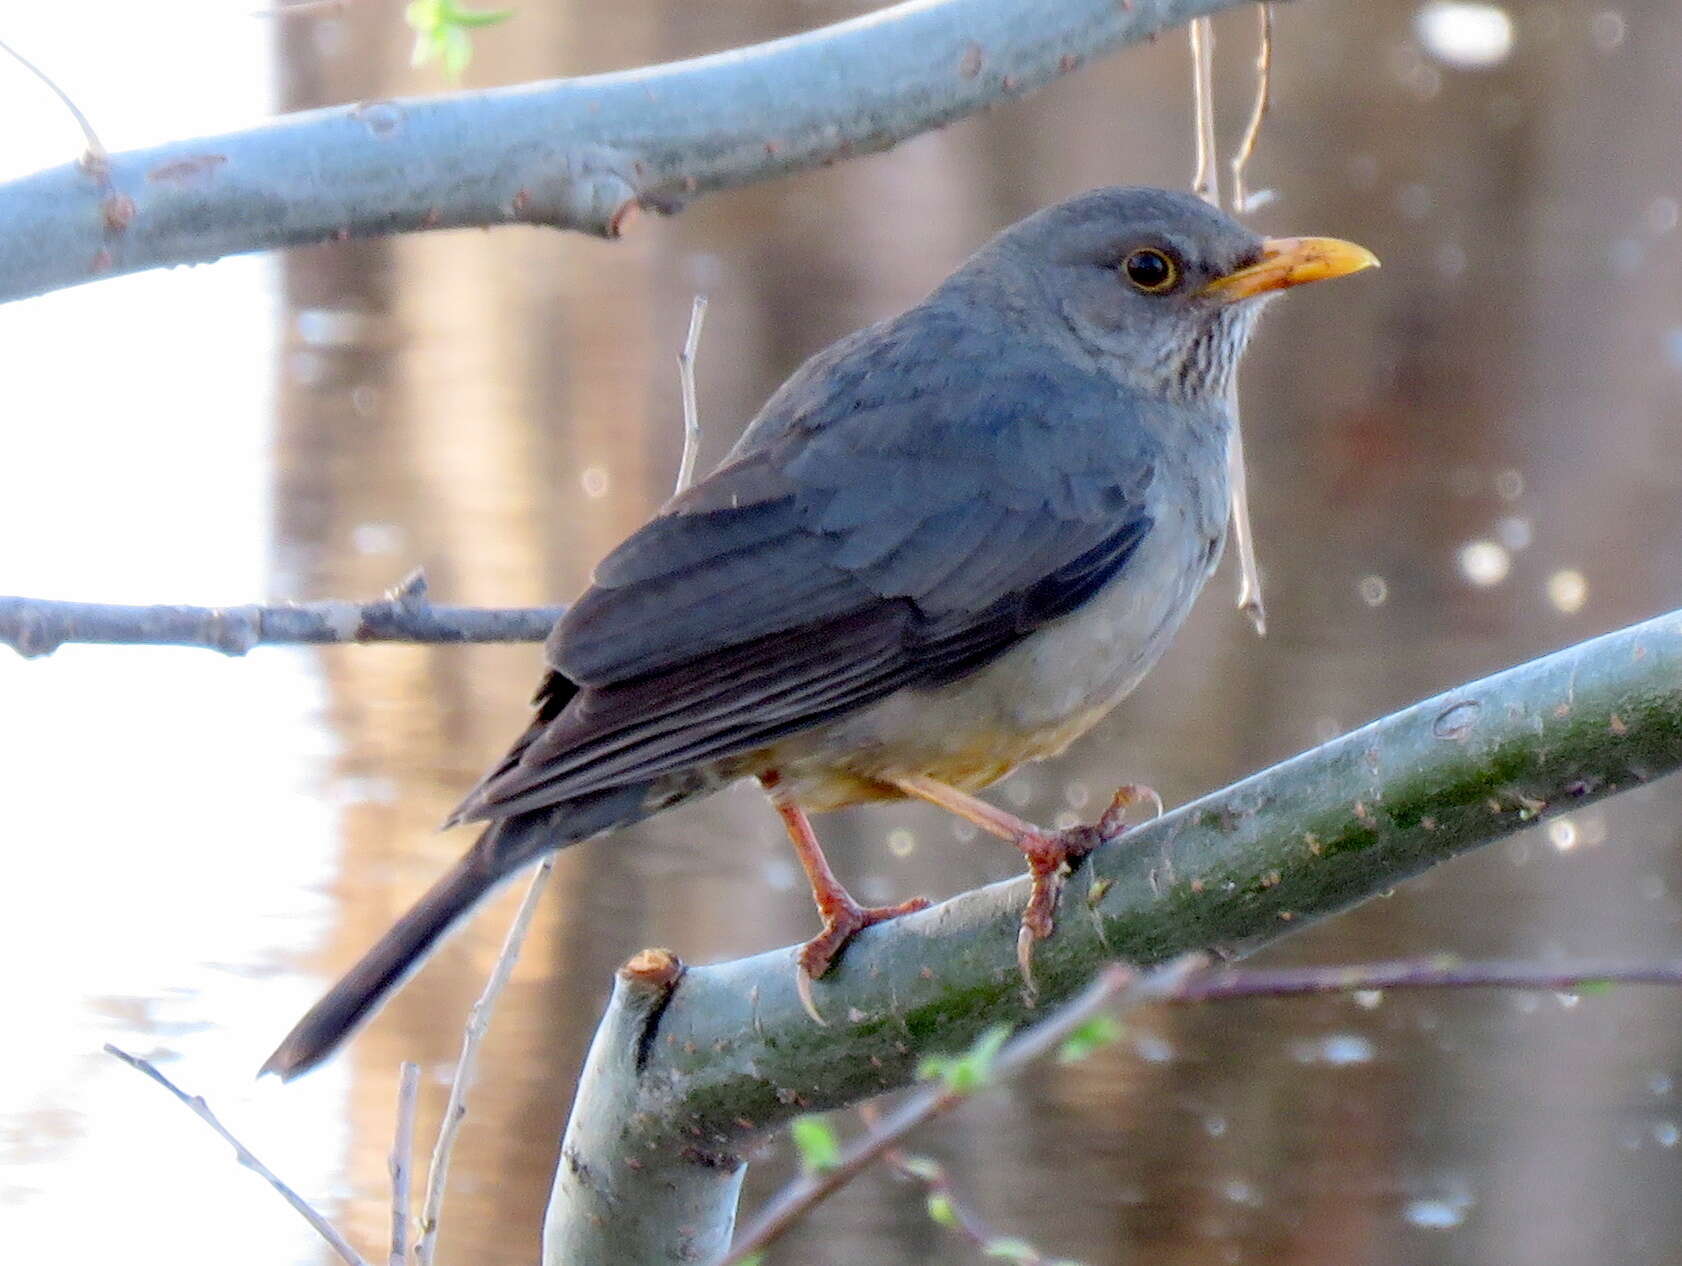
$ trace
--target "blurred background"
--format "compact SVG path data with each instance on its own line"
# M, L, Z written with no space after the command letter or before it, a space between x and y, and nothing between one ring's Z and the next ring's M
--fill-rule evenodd
M1308 1L1279 8L1276 97L1251 178L1275 195L1252 219L1265 232L1336 233L1376 249L1385 270L1279 303L1253 346L1242 388L1270 634L1260 641L1234 610L1230 557L1162 666L1096 735L1000 788L1004 803L1042 820L1096 811L1117 781L1144 780L1179 803L1423 695L1682 603L1682 15L1661 0L1446 9L1409 0ZM115 280L0 309L8 397L0 457L0 592L135 603L373 596L422 563L439 602L518 605L570 599L598 558L670 492L682 432L675 361L696 290L712 299L698 366L706 464L719 458L771 388L825 342L914 302L990 233L1045 203L1105 182L1187 183L1192 145L1189 61L1181 31L889 153L703 200L676 219L642 218L617 245L523 227L345 244ZM513 896L481 912L333 1065L286 1089L249 1078L298 1013L470 840L433 827L519 729L540 667L536 647L262 649L239 661L202 651L70 647L39 663L0 657L0 782L6 802L0 941L12 1019L0 1051L0 1242L16 1260L148 1262L304 1266L327 1260L311 1233L176 1103L98 1051L109 1040L156 1059L376 1257L388 1229L387 1162L399 1061L422 1064L421 1137L431 1139L470 1004L499 945ZM985 1097L920 1140L994 1225L1087 1264L1682 1263L1682 997L1633 987L1593 998L1487 993L1227 1004L1148 1015L1115 1050ZM560 856L555 881L488 1040L446 1212L442 1262L531 1263L573 1081L617 963L649 943L703 963L801 939L815 919L773 814L749 787ZM13 5L0 33L56 75L114 150L253 124L275 111L442 89L436 69L413 71L399 3L367 0L280 19L211 0L155 4ZM1675 957L1682 949L1681 785L1641 791L1492 847L1269 951L1268 962L1341 962L1395 955ZM861 3L534 0L477 40L469 86L613 70L784 35L863 11ZM960 835L933 809L842 814L820 824L839 868L866 900L947 894L1018 870L1011 850ZM773 1261L962 1263L974 1255L924 1216L921 1194L878 1172L821 1210ZM82 144L64 110L18 68L0 62L0 179L70 159ZM1236 139L1250 97L1255 13L1217 19L1221 130ZM789 1174L782 1144L755 1160L750 1202Z

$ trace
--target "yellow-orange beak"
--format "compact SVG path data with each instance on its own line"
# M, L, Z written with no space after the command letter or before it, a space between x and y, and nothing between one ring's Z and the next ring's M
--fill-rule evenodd
M1203 293L1221 302L1236 302L1307 283L1331 279L1380 266L1380 260L1366 248L1339 239L1322 237L1289 237L1264 240L1262 258L1256 263L1208 283Z

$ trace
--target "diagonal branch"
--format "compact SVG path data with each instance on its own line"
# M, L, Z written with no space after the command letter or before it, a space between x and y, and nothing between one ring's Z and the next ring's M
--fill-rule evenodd
M148 1060L106 1043L104 1051L140 1072L161 1086L197 1116L232 1148L239 1163L266 1181L331 1247L346 1266L369 1266L330 1222L269 1169L235 1136L226 1128L201 1096L189 1095Z
M1230 0L911 0L891 8L794 37L667 65L437 97L379 101L287 115L254 129L110 155L99 178L71 163L0 185L0 302L18 299L116 274L216 259L229 254L428 229L527 223L617 237L637 209L671 212L696 196L874 151L1030 91L1092 58L1149 38L1166 27L1243 3Z
M1119 959L1147 966L1199 948L1233 958L1386 890L1424 869L1543 820L1682 768L1682 611L1565 650L1428 699L1164 816L1095 851L1069 881L1055 936L1037 946L1035 968L1043 1007L1071 998L1107 962ZM632 988L624 975L587 1061L550 1203L545 1240L548 1264L606 1261L628 1266L719 1254L729 1237L748 1146L798 1113L840 1107L908 1084L926 1053L965 1049L986 1026L1032 1020L1015 962L1016 930L1028 883L1020 879L982 889L862 933L815 990L829 1025L813 1026L798 998L792 949L665 974L663 992Z
M916 1130L958 1106L973 1092L939 1083L924 1088L896 1108L842 1154L834 1166L805 1177L779 1193L717 1265L738 1266L791 1229L828 1196L841 1189L907 1139ZM1015 1075L1049 1054L1086 1022L1105 1013L1121 1015L1143 1004L1171 997L1203 964L1202 957L1193 953L1142 976L1122 965L1110 965L1078 996L1048 1019L1014 1036L990 1062L988 1082Z
M1619 985L1653 985L1682 986L1682 960L1673 958L1648 961L1568 961L1539 963L1520 960L1467 961L1449 954L1429 957L1347 965L1227 969L1202 974L1190 980L1166 1001L1190 1003L1420 989L1431 990L1502 989L1564 993L1587 992Z
M1204 956L1189 954L1143 975L1117 963L1105 968L1083 992L991 1053L974 1050L961 1058L939 1061L947 1067L941 1082L918 1091L885 1117L861 1106L869 1130L818 1172L804 1175L774 1196L717 1266L734 1266L749 1260L807 1216L820 1203L862 1174L874 1161L883 1160L926 1187L931 1197L931 1217L953 1228L984 1253L1005 1243L1022 1249L1009 1258L1029 1266L1049 1266L1049 1259L1017 1240L996 1236L957 1200L949 1177L941 1166L925 1157L908 1157L897 1150L909 1135L981 1090L1022 1073L1062 1043L1080 1040L1076 1034L1091 1021L1113 1020L1146 1002L1207 1004L1220 1001L1406 989L1510 988L1523 990L1576 991L1605 988L1615 983L1682 985L1682 962L1533 963L1520 961L1464 962L1447 956L1331 966L1204 970ZM1086 1040L1089 1046L1103 1044L1122 1030L1115 1028ZM984 1035L977 1047L992 1045Z

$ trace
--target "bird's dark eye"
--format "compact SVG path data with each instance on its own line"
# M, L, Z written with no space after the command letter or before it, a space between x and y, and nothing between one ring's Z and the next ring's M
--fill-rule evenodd
M1180 281L1180 268L1164 251L1153 248L1140 248L1128 254L1122 263L1122 271L1133 286L1147 293L1163 293L1173 288Z

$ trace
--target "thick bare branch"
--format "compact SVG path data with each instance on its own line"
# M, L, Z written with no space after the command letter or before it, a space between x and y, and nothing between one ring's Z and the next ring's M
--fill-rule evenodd
M110 155L99 179L72 162L0 186L0 302L122 273L211 260L235 253L427 229L527 223L616 237L638 208L671 212L698 195L882 149L995 103L1025 94L1093 57L1152 36L1162 29L1244 0L915 0L799 36L662 66L437 97L377 101L289 115L250 130Z
M713 1149L700 1133L651 1145L633 1128L647 1084L643 1076L653 1057L659 1022L687 970L680 960L664 949L647 949L619 969L610 1005L598 1026L574 1100L555 1175L543 1235L543 1262L551 1266L634 1266L654 1263L711 1262L728 1249L736 1201L746 1166L738 1155Z

